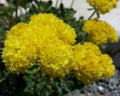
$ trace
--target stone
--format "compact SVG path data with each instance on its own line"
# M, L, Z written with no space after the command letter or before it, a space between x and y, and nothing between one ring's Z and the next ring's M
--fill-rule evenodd
M103 95L104 94L106 93L105 89L103 88L105 87L99 86L98 87L98 92Z

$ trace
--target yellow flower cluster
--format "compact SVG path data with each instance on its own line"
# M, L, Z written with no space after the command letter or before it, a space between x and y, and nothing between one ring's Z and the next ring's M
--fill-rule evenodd
M117 5L117 1L119 0L87 0L88 3L92 6L98 11L103 14L104 14L110 11L111 9L116 7Z
M107 78L113 75L114 73L115 68L113 64L111 63L113 63L111 58L106 54L102 54L99 49L98 46L93 44L89 42L87 42L82 45L78 44L74 46L73 51L74 49L74 64L75 62L74 68L76 77L80 80L85 84L91 83L92 82L101 78Z
M35 24L42 25L46 27L47 29L47 27L51 27L53 31L55 31L54 35L55 34L56 34L58 38L65 42L69 43L70 44L74 44L76 40L75 41L76 35L74 29L69 26L69 25L65 23L61 20L58 18L57 18L52 14L46 15L48 14L38 14L31 16L30 20L32 20L29 22L33 24L31 25Z
M103 76L102 74L102 76L103 78L107 78L111 77L112 73L113 75L115 71L115 68L113 64L112 65L113 62L110 56L106 54L100 56L101 62L100 63L102 67ZM109 67L108 68L108 66L109 66Z
M47 74L52 77L62 77L69 73L71 69L72 71L73 69L76 75L79 80L86 84L98 79L102 77L105 78L109 77L114 74L114 67L112 64L112 59L106 54L102 54L97 46L92 43L87 42L82 45L78 44L75 45L75 41L76 35L74 29L72 28L61 20L56 17L52 14L48 14L44 13L45 14L38 14L34 15L30 18L30 22L28 24L24 23L20 23L11 28L8 32L7 35L5 42L5 46L3 49L3 54L2 56L6 66L8 70L12 71L13 72L24 72L27 68L31 68L33 66L37 63L42 71L43 71ZM84 30L90 34L94 35L94 33L97 29L98 34L102 29L103 31L103 35L106 31L106 38L110 40L115 41L112 36L114 34L114 30L108 25L106 23L102 22L96 20L92 20L90 21L86 21L85 25L84 26ZM107 31L104 30L104 28L97 28L98 25L107 29ZM110 30L112 34L109 33ZM95 24L96 22L97 21L97 24ZM99 39L98 42L100 42Z
M44 47L43 45L42 51L38 54L40 54L39 57L40 59L39 60L41 69L46 73L51 76L54 77L62 77L69 73L72 68L72 61L73 57L72 53L72 49L70 45L66 44L63 42L59 40L55 41L57 42L53 42L53 43L48 45L47 43Z
M70 46L72 46L69 44L74 44L75 42L76 35L74 29L70 27L70 26L66 24L61 20L60 20L52 14L39 14L31 17L31 21L27 24L23 23L20 23L11 28L12 29L8 32L7 37L5 41L5 46L3 50L3 59L6 65L7 69L14 72L24 72L26 68L29 68L33 66L33 65L36 61L40 63L39 64L42 70L43 70L48 74L55 77L63 76L68 73L71 69L70 64L69 64L72 58L72 50Z
M34 62L36 58L36 48L31 46L34 46L32 40L31 42L31 38L25 38L27 37L26 35L28 34L26 34L28 26L27 28L27 24L21 23L17 24L16 26L12 27L10 31L8 31L7 38L5 41L5 46L3 50L3 59L5 63L8 70L16 72L17 71L21 72L25 71L26 68L28 68L32 67Z
M83 30L87 33L89 34L90 38L90 40L96 44L100 45L106 43L108 41L113 43L118 41L118 38L117 33L114 28L113 28L107 23L100 20L94 19L90 20L86 20L84 23L84 25Z

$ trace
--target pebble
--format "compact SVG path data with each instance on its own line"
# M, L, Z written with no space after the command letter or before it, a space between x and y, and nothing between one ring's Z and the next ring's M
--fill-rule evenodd
M76 90L72 92L71 91L72 95L65 95L68 96L120 96L120 70L117 69L116 72L113 77L106 79L100 79L100 80L93 83L84 87L84 89L82 91Z
M98 86L98 90L101 91L105 90L104 89L102 86Z

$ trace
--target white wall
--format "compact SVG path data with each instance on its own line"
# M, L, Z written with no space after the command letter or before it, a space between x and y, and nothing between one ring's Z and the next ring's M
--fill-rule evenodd
M101 15L101 18L99 19L104 20L110 24L115 28L118 33L118 34L120 38L120 1L118 1L118 7L114 9L111 10L110 13L104 14L106 15ZM93 12L86 10L91 7L88 5L90 4L86 3L86 0L74 0L75 1L73 5L73 7L77 12L75 16L76 16L77 19L79 16L83 16L87 19L91 14ZM58 0L59 2L58 3L58 7L61 1L64 3L65 7L68 7L69 8L72 1L72 0ZM55 6L57 0L53 0L53 6ZM0 0L1 3L5 3L5 0ZM47 0L42 0L45 1L49 1Z

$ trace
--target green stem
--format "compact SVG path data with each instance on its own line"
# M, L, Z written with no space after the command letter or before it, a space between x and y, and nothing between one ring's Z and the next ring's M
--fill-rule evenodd
M100 15L98 11L96 10L97 19L98 18L100 18Z
M57 7L59 0L57 0L55 6L56 7Z
M75 0L72 0L70 7L71 9L73 5Z
M89 20L95 15L96 11L97 10L95 10L88 19Z

